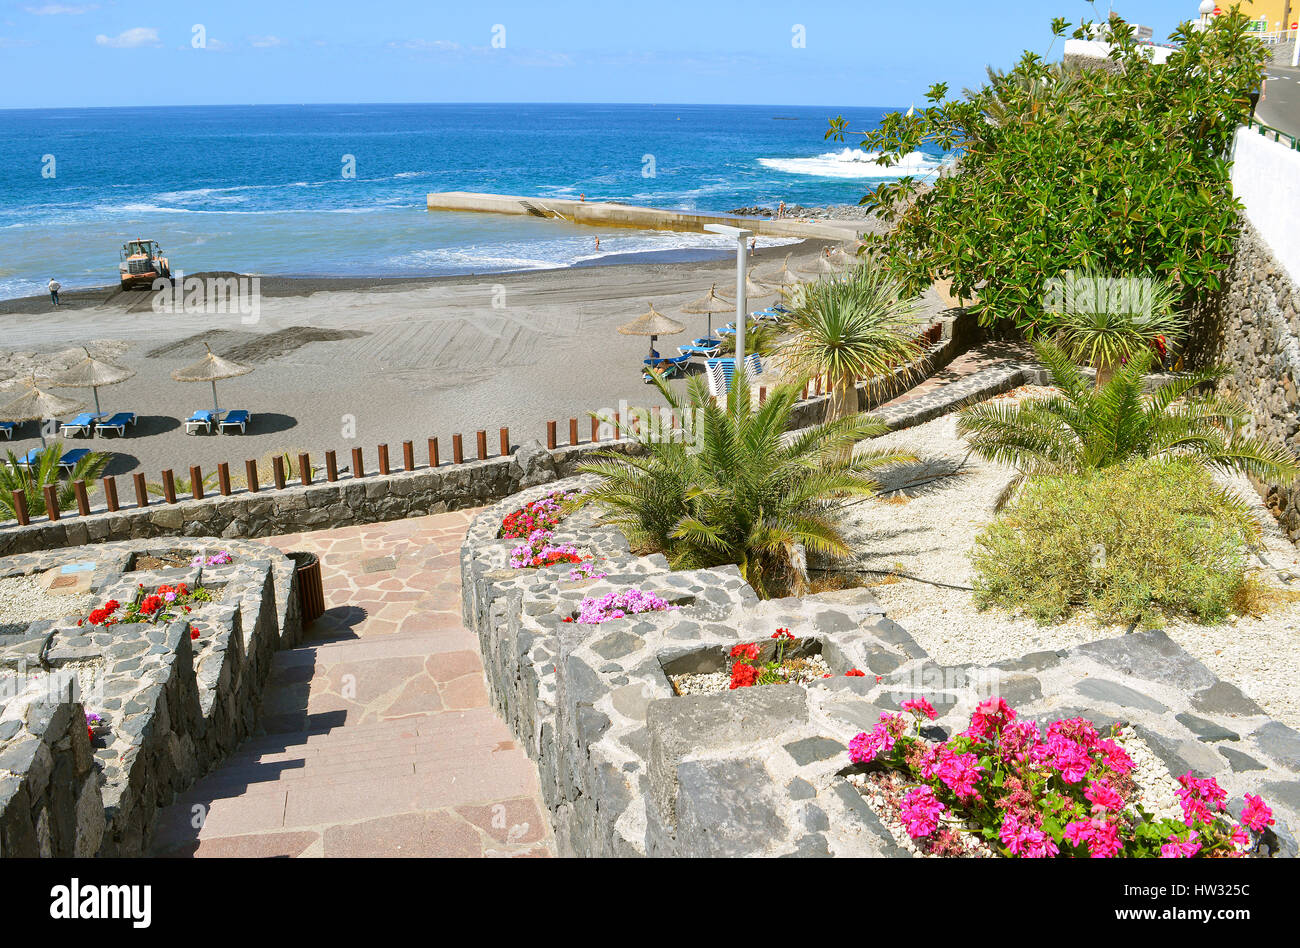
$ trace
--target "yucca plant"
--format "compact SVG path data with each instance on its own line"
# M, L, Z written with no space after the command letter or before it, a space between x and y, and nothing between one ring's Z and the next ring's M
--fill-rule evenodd
M73 483L78 480L91 480L100 476L109 462L111 455L93 451L77 462L66 481L60 478L58 462L64 453L62 444L53 442L40 454L38 462L30 468L21 467L13 451L6 451L7 457L0 469L0 509L7 519L16 519L12 492L19 490L23 492L29 514L33 518L47 514L43 487L50 485L56 486L56 499L60 510L71 509L76 503Z
M1181 337L1187 326L1186 319L1176 309L1176 296L1166 283L1153 280L1120 281L1092 272L1068 272L1059 284L1066 290L1045 317L1044 327L1055 335L1057 343L1078 362L1092 367L1096 372L1095 387L1099 389L1111 378L1117 366L1158 344L1168 346Z
M922 351L916 336L918 310L914 301L904 299L899 286L877 261L867 257L848 274L802 285L792 296L792 314L788 325L793 334L777 348L789 372L800 377L827 377L831 395L829 419L840 419L858 413L857 382L864 379L870 387L884 383L895 370L912 365Z
M1195 395L1195 389L1222 377L1226 370L1217 368L1184 373L1160 382L1151 393L1144 393L1144 377L1154 358L1149 351L1136 354L1099 390L1093 387L1062 348L1039 340L1034 347L1062 394L1013 404L984 403L961 411L956 428L983 459L1016 466L1019 472L997 501L1001 508L1028 475L1076 473L1108 467L1136 458L1186 459L1205 467L1243 473L1274 482L1291 483L1300 473L1300 466L1288 450L1240 433L1249 421L1249 411L1237 401L1213 394Z
M691 379L683 398L659 378L654 380L671 409L693 435L692 444L647 433L633 434L645 448L638 457L604 451L580 470L600 476L601 482L578 500L601 509L601 521L620 527L638 552L663 552L674 569L705 568L734 563L757 593L764 598L800 593L807 588L806 556L841 558L852 553L837 524L836 499L874 494L880 487L869 473L883 466L915 459L900 452L852 449L857 442L884 432L882 423L858 414L787 434L792 411L800 396L796 385L776 386L763 405L750 412L750 388L745 372L739 372L724 405L709 397L699 377Z

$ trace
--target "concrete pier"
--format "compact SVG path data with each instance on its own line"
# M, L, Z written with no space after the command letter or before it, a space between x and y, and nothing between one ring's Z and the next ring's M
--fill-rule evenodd
M525 197L457 191L428 194L427 210L494 213L567 220L571 223L603 227L632 228L687 232L704 232L706 224L727 224L746 228L761 236L809 238L843 241L856 239L859 224L853 221L745 218L727 214L705 214L604 202L587 202L569 199Z

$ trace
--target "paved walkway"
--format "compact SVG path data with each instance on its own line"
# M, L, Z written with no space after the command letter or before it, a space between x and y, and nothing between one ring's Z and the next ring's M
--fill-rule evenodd
M535 768L489 705L477 639L461 622L458 550L473 512L459 512L406 520L272 538L269 542L285 550L311 550L322 558L327 613L309 626L302 647L278 653L264 699L261 731L158 817L154 850L156 854L210 856L541 856L555 854Z

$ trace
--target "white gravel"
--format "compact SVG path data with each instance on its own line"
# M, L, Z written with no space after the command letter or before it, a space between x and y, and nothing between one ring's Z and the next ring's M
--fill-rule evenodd
M18 632L28 624L41 619L86 615L94 606L94 597L89 595L61 594L51 594L41 588L39 574L34 575L0 579L0 634Z
M902 488L894 493L845 507L846 526L859 553L858 567L902 572L936 582L969 587L972 579L970 555L977 533L993 519L993 502L1014 473L1010 467L989 464L972 454L955 432L956 416L950 414L928 423L889 434L869 442L871 447L908 450L922 460L890 475L886 485ZM1032 651L1059 649L1124 633L1125 626L1098 626L1091 617L1078 616L1059 624L1041 626L1032 619L993 609L981 613L975 608L971 592L902 579L872 587L883 607L941 664L986 663L1015 658ZM1217 625L1201 626L1181 620L1165 626L1166 633L1223 679L1237 686L1276 719L1300 729L1300 603L1289 603L1261 616L1236 617ZM1251 504L1264 529L1260 579L1273 586L1284 586L1277 574L1296 574L1289 587L1300 590L1300 556L1245 478L1220 478ZM916 483L956 471L928 484Z
M707 694L727 691L730 687L730 670L712 673L696 674L684 674L670 677L679 695ZM807 684L831 674L831 670L820 655L806 657L802 671L787 682L794 684Z

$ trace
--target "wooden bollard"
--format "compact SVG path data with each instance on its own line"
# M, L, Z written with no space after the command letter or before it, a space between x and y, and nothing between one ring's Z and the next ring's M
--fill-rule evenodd
M193 499L198 500L202 500L204 496L202 472L200 466L194 465L190 467L190 475L191 491Z
M119 509L119 502L115 479L113 476L105 476L102 480L105 497L106 507L109 512L117 512Z
M408 472L413 471L415 466L414 455L413 442L409 441L404 441L402 446L403 452L403 464L404 470Z
M487 438L485 430L480 430L476 432L476 440L477 456L479 460L485 460L487 457Z
M802 400L807 400L809 395L808 385L805 383L803 387L802 394Z
M363 450L359 447L351 449L351 476L355 478L365 477L365 473L363 455Z
M511 454L510 446L509 429L503 426L500 430L500 452L502 457L507 456Z
M307 487L311 485L312 481L312 471L309 453L300 453L298 457L299 471L300 479L302 486Z
M252 493L257 493L260 488L258 480L258 472L256 460L248 459L245 463L247 488Z
M766 402L766 386L760 386L759 391L759 404L762 405Z
M176 501L176 494L173 470L167 469L162 472L162 477L165 501L169 504L174 504Z
M557 423L554 421L547 421L547 448L553 450L557 447Z
M390 472L388 448L388 444L380 444L378 448L378 457L379 473L382 475L388 475Z
M273 477L275 488L278 490L284 489L286 482L286 476L283 456L277 454L273 458Z
M597 416L593 415L591 419L591 441L593 444L599 441L600 420Z
M579 443L578 430L578 420L576 417L570 419L569 428L569 442L571 446L575 446Z
M218 466L218 480L219 490L222 496L229 496L231 493L231 480L228 462L221 462Z
M328 482L333 482L337 481L337 459L335 450L328 450L325 455L326 465L326 477Z
M615 440L619 440L621 436L621 429L620 414L616 411L614 415L613 435Z
M76 480L73 485L78 511L81 516L89 516L90 512L90 506L86 486L84 480Z
M430 468L437 468L440 463L438 438L428 438L428 456Z
M461 434L458 433L453 435L453 463L458 464L463 463L464 458L463 449L463 439Z
M58 521L60 518L60 512L58 504L57 492L54 485L44 485L43 491L48 519L51 521Z
M136 504L137 508L145 508L149 506L148 493L145 477L143 473L138 472L133 475L133 480L136 498Z
M30 524L30 518L25 493L23 490L14 490L11 494L16 518L20 526L25 526Z

